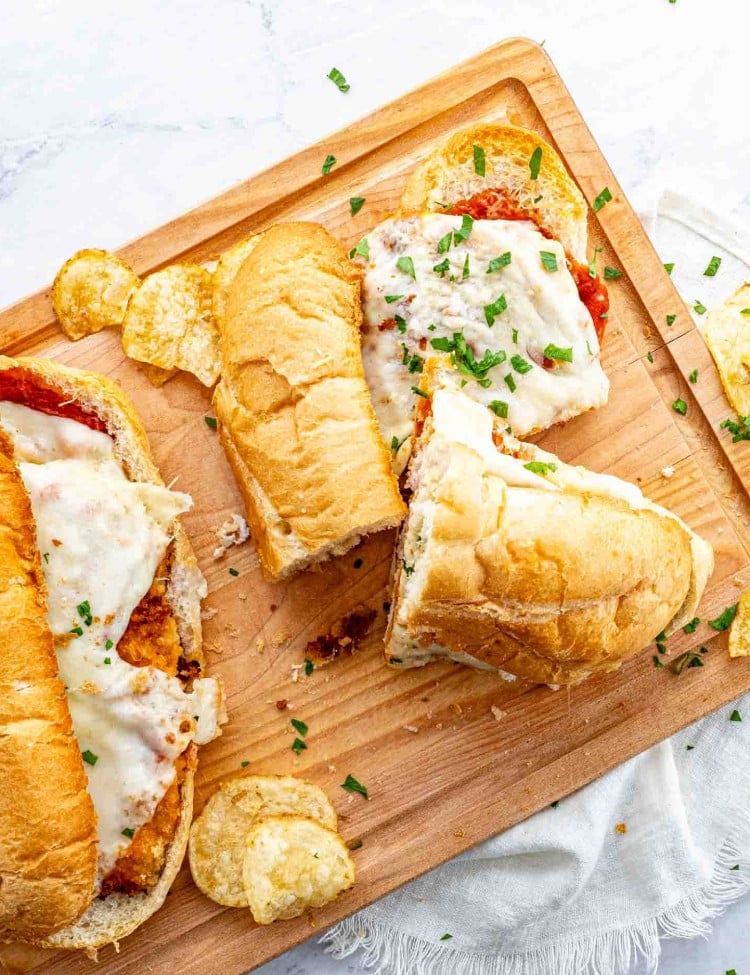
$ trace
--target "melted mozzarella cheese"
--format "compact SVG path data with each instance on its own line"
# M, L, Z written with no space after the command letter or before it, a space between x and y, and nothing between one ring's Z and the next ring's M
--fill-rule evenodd
M438 213L386 220L368 235L369 257L363 282L364 316L363 355L366 375L383 437L390 447L394 437L399 443L411 435L420 360L435 359L448 377L473 399L487 406L497 400L507 405L507 422L516 435L525 435L606 403L609 383L600 365L598 340L590 314L580 298L560 243L544 238L532 223L512 220L476 220L467 239L439 253L439 242L461 228L462 218ZM477 377L458 371L449 352L433 349L433 339L452 341L459 332L478 362L487 351L504 353L504 361ZM571 351L572 361L555 361L551 368L543 367L544 351L550 344ZM491 260L510 253L510 261L497 271L487 272ZM557 271L545 270L540 252L554 253ZM484 310L503 297L506 308L493 314ZM392 324L398 315L404 325L382 329L384 321ZM398 259L410 257L415 274L411 277L409 263ZM435 271L447 259L449 270ZM407 458L399 451L400 469Z
M65 683L75 734L84 757L89 789L98 816L98 880L107 875L139 827L148 822L175 776L174 762L192 740L203 742L216 736L221 708L221 688L215 679L197 679L187 694L179 679L151 666L136 667L121 659L116 648L134 610L148 590L170 540L169 528L175 517L192 506L189 496L155 485L128 481L114 456L112 439L79 423L3 402L0 406L0 421L12 436L20 471L31 501L48 592L48 618L56 644L60 676Z

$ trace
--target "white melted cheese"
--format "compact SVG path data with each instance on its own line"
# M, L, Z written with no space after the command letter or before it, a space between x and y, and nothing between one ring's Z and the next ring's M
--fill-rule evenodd
M149 820L175 776L174 762L192 740L202 744L217 735L222 693L216 679L197 679L188 694L178 679L151 666L135 667L118 657L117 644L127 628L132 612L147 592L170 541L169 528L175 517L192 506L189 496L155 485L129 481L114 456L112 439L73 420L50 416L12 403L0 402L0 422L13 438L16 460L32 504L48 595L48 619L56 643L60 676L65 683L76 737L84 757L89 789L98 816L98 881L109 872L137 829Z
M486 406L497 400L507 404L507 423L519 437L606 403L609 385L599 360L599 343L589 311L581 301L560 243L546 239L530 221L476 220L467 239L439 254L438 241L461 227L462 217L440 214L387 219L368 234L369 252L363 283L364 332L363 355L366 375L383 437L390 447L394 437L400 442L411 435L419 373L410 371L418 361L436 358L467 395ZM486 351L505 353L505 360L487 371L484 385L454 368L449 352L435 350L430 343L435 339L451 339L460 332L478 362ZM542 366L547 345L572 350L572 362L558 361L549 369ZM489 326L484 309L503 296L507 306ZM489 262L510 252L510 264L488 274ZM545 270L540 255L542 251L556 255L557 271ZM407 325L381 331L379 326L399 315ZM398 259L409 257L413 263L414 277L397 265ZM451 269L442 275L433 269L447 258ZM398 468L408 459L400 450ZM388 303L385 298L402 296Z

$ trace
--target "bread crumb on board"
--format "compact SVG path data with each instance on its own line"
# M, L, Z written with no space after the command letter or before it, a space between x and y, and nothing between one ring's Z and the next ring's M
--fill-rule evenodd
M502 710L498 707L493 704L490 708L491 713L496 721L499 721L506 716L508 712Z
M213 553L213 559L218 560L224 557L230 546L242 544L250 538L249 528L244 517L233 513L215 532L218 544Z
M627 825L624 823L619 823L615 825L615 831L619 834L625 834L627 831Z

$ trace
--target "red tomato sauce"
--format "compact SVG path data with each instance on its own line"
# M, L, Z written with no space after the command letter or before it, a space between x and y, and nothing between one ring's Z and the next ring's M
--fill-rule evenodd
M487 189L467 199L460 200L444 212L456 215L467 214L475 219L527 220L533 222L542 235L547 239L553 239L553 235L544 225L542 216L538 210L523 208L506 190L496 189ZM609 312L609 300L606 287L598 276L592 278L587 265L576 262L566 251L566 258L570 272L576 283L581 301L590 313L599 342L602 342L606 319L601 317ZM545 368L552 368L553 362L548 366L545 361Z
M48 415L64 417L77 421L92 429L103 432L107 432L106 424L94 413L78 403L69 403L69 395L46 383L39 377L18 366L0 372L0 401L4 400L23 405Z

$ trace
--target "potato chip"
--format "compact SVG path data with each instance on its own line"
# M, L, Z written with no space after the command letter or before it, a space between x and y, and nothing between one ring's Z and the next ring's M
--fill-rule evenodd
M205 386L212 386L218 378L220 369L218 331L212 311L212 275L199 265L175 264L148 276L131 298L123 322L122 342L125 353L132 358L165 369L177 368L193 373Z
M728 645L729 656L733 658L750 656L750 589L740 596L736 612L730 628Z
M213 282L213 310L216 321L220 324L226 304L228 290L240 267L258 243L261 235L254 235L239 242L222 254L214 273Z
M51 297L54 310L67 337L74 341L113 325L118 326L122 323L131 294L139 287L140 279L119 257L104 250L84 249L73 255L61 268L54 280Z
M717 367L726 396L737 413L744 416L750 415L750 313L744 314L750 307L750 284L745 284L720 306L711 310L706 318L703 330L703 336Z
M265 925L277 920L297 917L309 908L325 906L354 884L355 868L345 843L339 834L308 818L297 816L270 816L252 827L247 836L243 864L243 881L248 904L256 922Z
M176 369L165 369L145 363L137 363L138 367L144 374L150 383L158 389L162 386L179 371Z
M251 827L265 817L280 814L298 814L315 820L334 831L337 826L336 813L325 793L314 784L289 776L263 776L249 775L225 781L208 801L201 814L192 825L189 842L189 860L193 879L201 891L217 903L232 907L248 906L241 878L246 836Z

